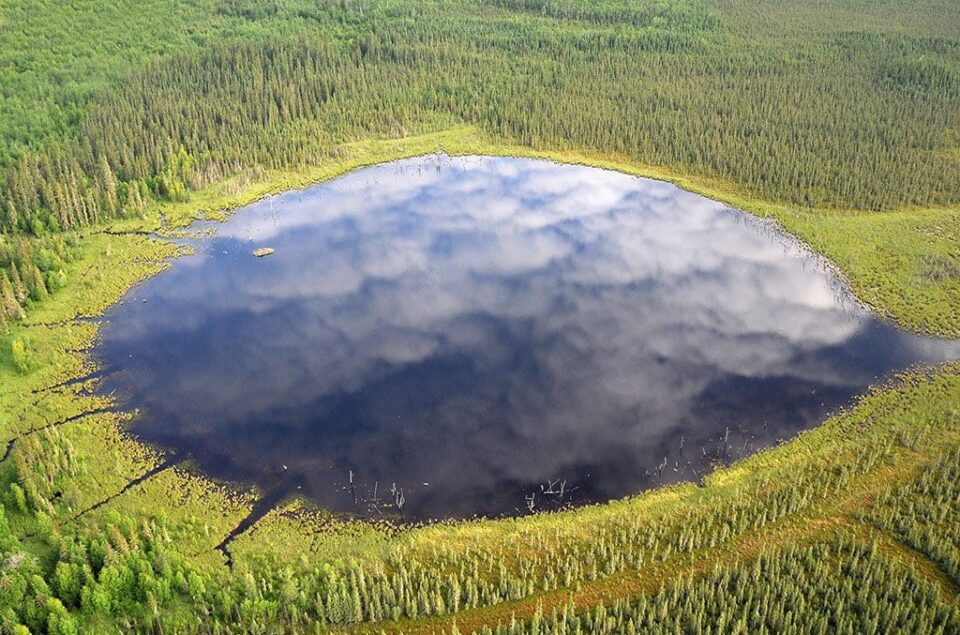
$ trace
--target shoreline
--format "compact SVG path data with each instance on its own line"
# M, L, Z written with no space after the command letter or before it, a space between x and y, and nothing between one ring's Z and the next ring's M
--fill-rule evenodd
M149 237L174 238L202 213L205 220L226 218L233 210L279 192L305 187L365 166L442 151L453 156L477 154L531 158L609 169L639 177L661 180L777 224L778 229L804 244L836 271L845 273L841 265L789 228L790 211L774 204L748 201L651 168L637 167L573 152L545 152L491 143L470 127L398 140L360 142L353 157L296 174L256 183L237 194L225 193L230 182L197 193L193 202L152 205L146 219L128 219L89 233L83 255L71 264L70 284L12 329L32 339L33 352L48 363L0 388L0 412L9 411L10 422L1 441L32 439L23 453L19 440L11 446L11 456L29 466L44 461L44 447L31 442L48 435L58 444L57 435L69 442L89 472L72 484L82 492L68 493L50 505L52 522L72 531L94 531L113 511L144 519L159 515L175 525L172 540L197 562L226 572L225 559L216 549L257 505L253 492L214 481L180 465L157 470L160 456L128 433L126 414L93 411L112 404L84 392L85 376L99 368L90 353L100 325L82 318L100 315L143 280L164 270L181 246ZM253 546L280 561L295 553L314 553L321 559L331 543L366 561L397 549L426 549L426 544L440 540L456 545L464 535L490 536L508 532L540 532L545 527L621 522L638 514L646 518L668 517L680 510L705 516L735 492L763 487L766 479L782 470L782 464L828 461L833 450L820 457L820 449L846 445L842 432L848 420L875 402L900 401L897 395L921 393L943 383L947 401L918 402L940 412L960 397L960 364L947 363L931 371L907 372L868 391L847 411L838 412L816 427L782 443L709 473L701 485L685 483L647 490L621 499L533 517L447 521L408 529L340 520L296 498L272 509L230 543L232 562L251 563ZM922 455L932 457L940 448L960 440L960 420L938 439ZM893 432L903 423L882 418L878 427ZM855 298L864 301L853 282L843 275ZM90 508L96 511L73 521L73 512ZM960 308L950 323L960 333ZM36 404L21 403L24 393L33 394ZM70 419L70 430L64 435L58 422ZM309 533L322 524L326 536ZM124 489L139 478L136 488ZM94 274L76 275L83 269Z

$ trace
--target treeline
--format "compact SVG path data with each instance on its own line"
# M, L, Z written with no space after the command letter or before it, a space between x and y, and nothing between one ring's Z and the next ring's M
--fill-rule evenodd
M951 63L936 55L917 55L906 59L898 59L888 62L881 66L879 73L881 81L886 81L898 87L923 91L939 91L952 98L960 98L960 65Z
M8 236L0 235L0 334L5 333L10 322L25 317L24 307L30 302L39 302L65 285L67 280L65 267L72 257L75 241L73 236L52 235L39 239L16 235Z
M78 635L89 631L84 615L126 624L130 632L152 632L161 620L159 608L177 599L205 593L204 578L194 571L180 555L165 548L166 541L162 526L147 522L141 527L120 523L106 527L103 534L83 539L57 536L51 527L49 517L40 512L34 521L47 546L53 549L54 565L48 569L33 555L18 549L6 514L0 507L0 555L6 564L0 570L0 629L7 635L47 634L52 635ZM5 495L7 508L21 515L29 512L24 493L15 483Z
M677 2L673 0L658 0L639 3L626 3L614 1L578 0L493 0L490 4L514 11L526 12L566 20L571 20L610 25L614 24L641 27L674 28L687 30L716 28L720 23L719 17L702 2Z
M861 515L864 520L891 533L938 564L950 577L955 585L960 589L960 450L941 458L924 470L921 476L916 482L887 493L869 510Z
M960 198L960 164L946 155L948 132L960 123L960 97L953 87L960 63L954 50L933 40L902 38L861 41L856 34L814 43L801 50L745 42L727 33L694 4L671 1L629 6L519 1L500 3L519 10L571 16L584 22L557 20L554 27L494 18L481 22L453 17L456 12L422 8L416 19L381 17L355 46L326 45L318 38L230 43L151 64L89 110L74 137L10 165L0 188L0 230L36 235L139 212L149 198L182 198L189 191L250 166L292 167L333 151L337 143L368 134L397 135L436 118L472 122L495 134L537 147L584 148L627 155L639 161L723 179L758 196L804 206L886 209L907 205L955 204ZM934 61L925 61L930 48L941 49ZM614 22L616 29L590 24Z
M764 554L753 565L718 566L705 577L681 582L650 597L598 606L578 612L572 603L544 612L541 606L531 620L517 620L478 631L484 635L542 635L668 633L806 634L811 633L870 634L889 633L951 633L960 629L960 613L955 606L940 601L935 586L881 556L875 548L837 542Z

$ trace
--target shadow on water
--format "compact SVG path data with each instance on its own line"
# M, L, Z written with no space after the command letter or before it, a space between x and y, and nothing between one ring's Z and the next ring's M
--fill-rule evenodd
M664 183L591 168L524 159L423 157L367 168L303 191L293 191L241 209L226 224L198 223L216 233L195 238L196 253L177 260L171 269L141 284L109 312L97 351L108 370L96 389L128 396L126 405L142 409L133 430L145 440L175 449L215 477L256 483L271 501L302 494L333 511L411 520L526 513L624 496L661 483L698 479L713 466L758 451L813 425L895 370L960 357L960 344L904 333L862 310L824 261L770 224ZM270 247L274 254L256 259L253 250Z

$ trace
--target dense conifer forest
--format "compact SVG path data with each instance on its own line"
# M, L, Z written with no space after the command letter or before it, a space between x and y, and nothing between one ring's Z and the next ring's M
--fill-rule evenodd
M674 180L776 219L833 259L875 309L938 336L960 334L960 18L954 0L515 0L471 1L256 0L116 1L7 0L0 10L0 443L0 633L300 633L344 627L362 632L531 633L735 632L948 633L960 631L960 371L956 364L899 377L803 437L720 472L702 487L690 485L582 510L493 523L476 522L407 529L338 520L295 503L267 518L228 552L216 550L252 503L179 467L168 468L123 432L125 417L86 390L97 369L88 352L97 329L82 318L99 313L177 250L148 236L279 187L328 176L364 163L429 151L521 153L594 163Z

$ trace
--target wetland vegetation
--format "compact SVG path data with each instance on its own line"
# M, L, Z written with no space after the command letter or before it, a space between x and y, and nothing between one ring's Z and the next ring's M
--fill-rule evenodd
M859 299L903 328L944 339L960 335L960 18L950 0L785 2L711 0L427 2L337 2L220 0L74 3L12 0L0 7L0 494L0 628L9 633L322 631L329 628L373 632L618 632L683 629L725 631L952 632L958 629L960 367L952 361L883 379L803 435L687 483L558 513L408 527L338 517L304 499L265 506L264 493L213 480L195 465L178 463L131 435L134 416L108 390L97 346L101 315L139 283L164 270L182 247L184 229L200 216L211 221L269 194L330 179L360 166L437 152L553 159L662 179L773 221L831 260ZM283 267L284 249L278 252L249 266Z

